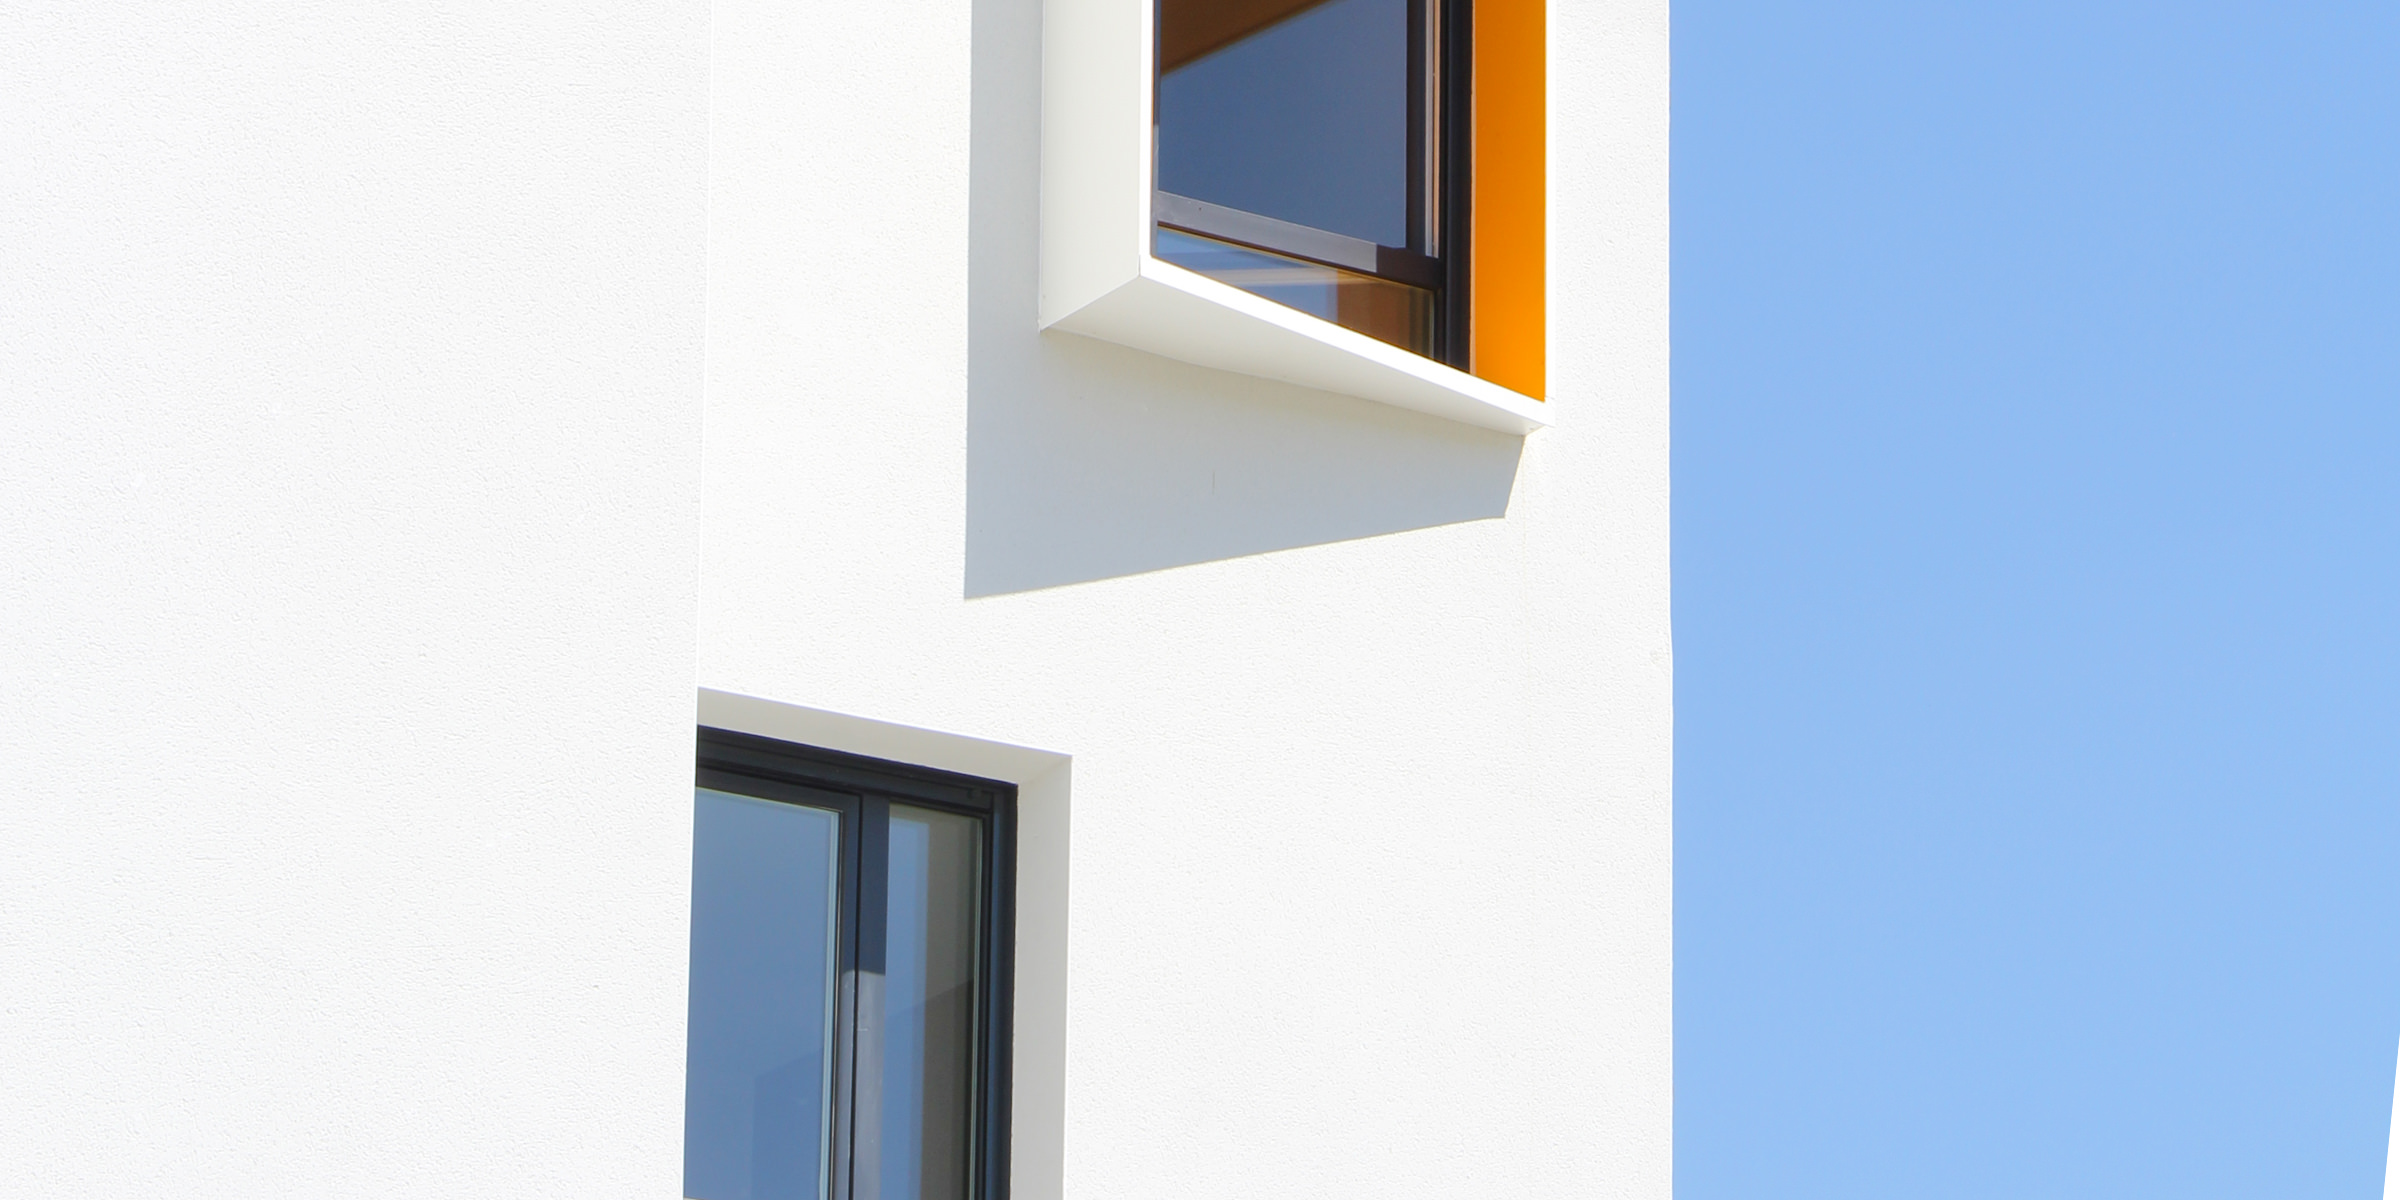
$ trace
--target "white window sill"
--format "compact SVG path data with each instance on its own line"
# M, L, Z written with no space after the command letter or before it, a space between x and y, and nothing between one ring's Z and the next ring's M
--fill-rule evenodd
M1133 347L1185 362L1373 400L1519 436L1550 424L1542 402L1360 333L1145 255L1135 277L1052 323L1053 328Z

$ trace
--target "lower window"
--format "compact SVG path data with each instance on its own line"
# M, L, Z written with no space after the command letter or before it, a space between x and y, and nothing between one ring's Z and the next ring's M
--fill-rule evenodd
M1009 906L1014 790L1003 784L705 728L700 731L694 838L684 1195L702 1200L1004 1200Z

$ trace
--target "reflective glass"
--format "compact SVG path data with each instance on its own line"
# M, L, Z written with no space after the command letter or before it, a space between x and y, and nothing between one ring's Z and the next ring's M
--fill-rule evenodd
M1420 354L1431 354L1434 310L1433 295L1422 289L1163 228L1157 231L1153 252L1161 259Z
M1188 197L1396 247L1410 246L1410 0L1161 0L1157 187Z
M684 1196L707 1200L824 1200L827 1175L835 972L839 814L700 788L696 797L688 1024Z
M881 1013L879 1023L861 1026L857 1170L858 1200L969 1200L975 1107L976 1004L978 991L981 833L979 821L954 814L894 805L889 809L887 927L881 980L862 971L862 1008ZM870 993L878 986L882 993L880 1005Z

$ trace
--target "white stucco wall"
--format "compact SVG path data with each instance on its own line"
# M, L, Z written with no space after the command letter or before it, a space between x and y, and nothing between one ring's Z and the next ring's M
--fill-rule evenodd
M1554 8L1552 401L1558 425L1523 441L1393 409L1189 367L1098 342L1035 333L1039 0L908 0L868 7L720 0L712 34L710 282L700 680L708 688L1040 749L1071 758L1062 1100L1047 1117L1020 1096L1019 1131L1060 1146L1060 1182L1028 1174L1020 1141L1022 1195L1125 1196L1667 1196L1670 1184L1670 645L1667 602L1666 5L1649 1Z
M678 1193L683 969L696 549L707 6L695 3L65 4L0 5L0 1164L0 1196L672 1196Z
M1020 1196L1668 1194L1670 853L1666 491L1666 12L1663 0L1561 7L1554 13L1552 430L1517 439L1033 332L1037 0L900 0L884 5L386 4L370 9L234 0L207 6L20 4L0 21L0 733L0 1152L7 1195L677 1195L694 686L1026 747L1027 802L1071 828L1025 865L1068 970L1019 994L1045 1037Z

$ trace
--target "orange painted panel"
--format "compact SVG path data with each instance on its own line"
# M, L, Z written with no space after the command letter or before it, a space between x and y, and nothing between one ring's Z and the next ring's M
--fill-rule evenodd
M1472 188L1469 250L1470 372L1533 398L1544 398L1546 381L1546 0L1473 0Z

